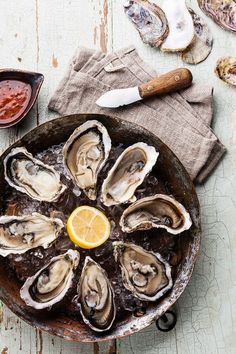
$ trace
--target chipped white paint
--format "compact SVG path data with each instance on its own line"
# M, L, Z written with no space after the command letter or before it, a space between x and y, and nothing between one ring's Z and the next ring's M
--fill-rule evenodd
M197 0L187 1L194 9L206 19L213 33L214 39L213 52L206 61L196 67L188 66L193 72L196 81L207 82L215 87L215 108L214 129L219 137L228 148L228 153L205 185L198 188L202 211L203 234L201 252L192 280L177 305L178 315L178 322L175 330L168 334L158 333L154 325L142 332L117 342L117 354L170 354L232 354L236 352L236 304L235 300L236 288L236 228L235 224L236 206L236 180L235 176L236 162L236 115L232 118L232 112L236 110L236 89L227 86L214 76L213 69L216 61L220 56L227 55L235 56L236 36L219 28L197 8ZM164 54L143 44L134 28L123 14L122 0L33 0L9 1L0 0L0 68L13 67L41 71L45 76L45 81L40 94L38 104L26 120L18 127L0 132L0 147L1 151L37 124L56 116L47 110L47 102L66 68L67 62L78 45L114 50L132 43L136 45L142 58L155 67L160 73L182 65L181 59L173 54ZM98 353L102 354L115 353L114 343L98 345L68 343L58 338L43 334L24 323L4 307L2 320L0 311L0 354L18 354L22 353L43 354Z

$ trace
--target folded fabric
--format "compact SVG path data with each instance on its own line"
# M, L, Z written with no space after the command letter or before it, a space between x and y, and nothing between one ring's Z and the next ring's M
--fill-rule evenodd
M102 94L111 89L135 86L147 81L158 74L142 60L133 46L113 53L108 54L85 48L79 48L70 62L68 70L51 99L49 103L49 108L63 115L78 113L99 113L116 116L138 124L155 133L177 156L184 165L193 181L200 183L209 175L225 152L225 148L219 141L211 129L213 92L212 88L204 85L194 84L189 88L177 93L155 97L127 106L115 109L101 108L94 103Z

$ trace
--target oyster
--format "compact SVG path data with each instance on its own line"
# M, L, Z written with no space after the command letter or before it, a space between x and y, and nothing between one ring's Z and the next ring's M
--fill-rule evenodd
M11 254L21 254L31 249L41 246L45 248L49 247L53 241L55 241L63 227L63 223L60 219L54 218L49 218L37 213L33 213L32 215L16 216L0 216L0 255L5 257Z
M60 195L65 191L66 187L60 180L60 174L54 170L54 168L43 163L39 160L35 158L23 147L11 149L11 151L4 160L5 178L9 185L14 188L23 193L25 193L32 198L37 200L50 202L57 201Z
M125 288L132 292L134 296L135 296L142 300L151 301L155 301L164 295L169 290L172 288L173 284L171 276L171 268L168 263L164 261L160 254L149 252L137 245L129 243L124 243L121 241L113 242L114 250L114 256L116 261L119 261L122 273L122 277Z
M185 50L194 40L194 29L193 20L190 14L186 5L185 0L164 0L162 7L167 19L169 28L169 33L163 44L161 46L161 51L172 52L177 52Z
M107 177L104 181L102 187L102 200L105 205L108 206L124 203L130 201L134 201L137 199L134 195L136 188L141 185L147 175L152 169L155 164L159 154L153 147L141 142L128 147L123 152L118 158L116 162L109 172Z
M93 330L99 332L105 331L110 329L115 319L116 313L116 308L114 300L114 292L106 273L97 263L87 256L85 260L84 266L82 272L78 289L80 300L80 308L81 314L85 323Z
M236 4L235 0L198 0L198 2L199 6L204 13L215 21L218 25L227 30L231 31L236 32Z
M20 291L21 298L24 300L27 305L32 307L38 310L43 309L50 307L63 299L67 292L71 286L74 275L74 271L77 267L79 263L80 256L78 252L70 249L66 253L52 258L50 262L41 269L33 276L27 279Z
M124 6L125 12L128 17L132 22L138 31L140 36L144 43L148 44L153 47L159 47L168 34L168 27L167 20L164 13L159 6L150 2L146 0L130 0L125 2Z
M111 140L105 127L99 122L94 119L83 124L76 129L65 144L63 151L65 165L69 173L72 177L74 181L92 201L96 199L96 186L98 174L104 165L109 155L111 148Z
M174 234L178 234L190 228L192 224L192 222L189 214L183 206L173 198L169 196L161 194L156 194L158 195L143 198L128 207L124 212L121 218L120 223L123 232L131 233L137 230L147 230L153 228L162 228L166 229L169 233Z
M225 82L232 85L236 85L236 58L232 57L226 57L219 59L215 68L215 72L218 77Z
M205 60L211 52L213 43L213 38L208 26L206 22L197 14L191 9L189 7L189 11L192 17L194 25L195 33L195 37L193 42L182 54L181 52L181 57L183 61L189 64L197 64Z

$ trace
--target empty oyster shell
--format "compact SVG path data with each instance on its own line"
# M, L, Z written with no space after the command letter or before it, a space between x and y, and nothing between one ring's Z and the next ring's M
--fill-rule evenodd
M236 58L230 57L226 57L219 59L215 68L215 72L218 77L225 82L232 85L236 85Z
M32 215L16 216L0 216L0 255L5 257L11 254L21 254L31 249L41 246L45 248L49 247L53 241L55 241L63 227L63 223L60 219L54 218L49 218L37 213L33 213Z
M38 310L50 307L63 299L72 284L72 280L74 276L74 271L77 267L79 263L80 256L78 252L74 250L68 250L66 253L52 258L50 262L40 270L33 276L27 279L20 291L21 298L24 300L27 305L32 307Z
M198 2L199 6L204 13L211 18L220 26L225 29L231 31L236 32L236 4L235 0L198 0Z
M130 201L134 201L137 199L134 195L136 188L141 185L147 175L152 169L155 164L159 154L156 152L155 148L144 143L140 142L132 145L125 149L109 172L107 177L104 181L102 187L102 200L105 205L108 206L124 203Z
M192 222L189 214L183 206L173 198L169 196L161 194L156 194L158 195L143 198L134 203L127 208L124 212L121 218L120 223L123 232L131 233L137 230L147 230L153 228L162 228L166 229L169 233L174 234L178 234L190 228L192 224Z
M116 313L116 308L114 300L114 294L113 289L107 276L105 271L93 260L87 256L85 260L84 266L82 272L78 289L80 300L80 308L81 314L85 323L93 330L99 332L105 331L110 329L115 319Z
M111 140L105 127L99 122L94 119L83 124L76 129L65 144L63 151L65 165L69 173L72 177L74 181L92 201L96 199L96 186L98 174L104 165L109 155L111 148Z
M185 50L194 40L194 27L192 18L190 14L186 5L185 0L164 0L162 7L167 19L169 28L169 33L163 44L161 46L161 50L167 52L177 52Z
M206 22L197 14L191 9L189 7L189 11L191 15L193 20L195 33L195 37L191 45L182 53L181 52L181 57L183 61L189 64L197 64L203 61L208 57L211 52L213 43L213 38L208 26Z
M60 195L65 191L66 187L60 180L60 174L54 170L54 168L43 163L39 160L35 158L23 147L11 149L11 151L4 160L5 178L9 185L14 188L23 193L25 193L32 198L37 200L50 202L57 201Z
M169 290L172 288L173 284L171 276L171 268L168 263L164 261L160 254L146 251L142 247L129 243L124 243L121 241L113 242L114 250L114 256L116 261L119 261L121 269L124 286L137 297L142 300L151 301L155 301L164 295Z
M146 0L130 0L125 2L124 6L125 12L128 17L132 22L138 31L143 42L153 47L159 47L168 34L168 27L167 20L164 13L159 6L150 2Z

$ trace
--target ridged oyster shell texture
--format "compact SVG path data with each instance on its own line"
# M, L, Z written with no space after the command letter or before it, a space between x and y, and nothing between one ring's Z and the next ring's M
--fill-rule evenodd
M198 0L199 7L201 8L204 13L220 26L225 29L234 32L236 32L236 4L235 0Z
M215 70L216 75L223 81L231 85L236 86L236 58L232 57L226 57L219 59L216 65Z
M183 61L189 64L197 64L203 61L208 57L211 52L213 44L213 38L209 28L206 22L195 12L190 8L188 9L191 15L193 20L195 33L195 37L193 41L190 45L185 51L181 53L181 57Z
M164 13L160 7L150 2L143 0L132 0L124 2L124 6L125 12L127 16L134 25L138 31L143 42L153 47L159 47L167 36L169 31L166 17Z

